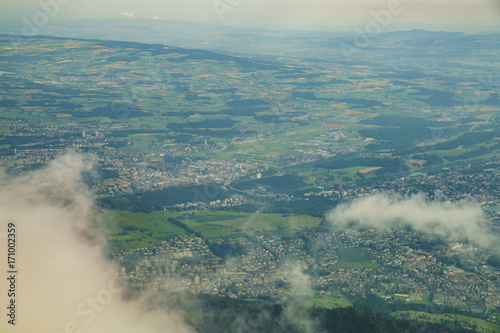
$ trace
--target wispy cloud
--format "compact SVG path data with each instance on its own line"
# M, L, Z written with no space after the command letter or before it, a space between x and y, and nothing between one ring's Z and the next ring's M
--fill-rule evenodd
M355 226L373 228L383 228L399 226L411 226L414 230L431 233L446 237L451 240L467 239L477 245L485 247L495 244L496 238L490 234L487 228L483 225L484 215L479 205L467 202L448 203L442 202L430 202L422 195L407 197L389 197L385 195L373 195L368 197L355 200L350 203L342 204L327 214L327 218L334 228L339 229Z

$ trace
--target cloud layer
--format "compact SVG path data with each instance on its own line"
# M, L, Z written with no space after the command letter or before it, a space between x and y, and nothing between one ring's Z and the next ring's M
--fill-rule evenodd
M17 273L16 294L17 316L15 329L4 320L0 321L0 331L31 332L80 332L98 333L107 332L138 333L174 332L189 333L191 329L182 323L181 315L162 308L148 310L150 302L146 299L125 301L123 297L124 289L116 277L116 267L106 259L104 247L105 241L101 234L89 225L93 202L88 194L80 186L78 181L84 164L78 157L67 156L56 161L44 170L12 179L4 175L0 175L0 234L7 232L7 222L15 223L17 230ZM9 301L6 296L7 282L3 277L0 283L1 292L0 301L4 306ZM1 256L6 255L5 239L0 239ZM1 259L0 266L1 271L6 273L5 259Z

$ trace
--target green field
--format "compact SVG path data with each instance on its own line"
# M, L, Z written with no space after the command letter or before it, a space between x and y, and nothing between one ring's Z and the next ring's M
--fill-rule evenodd
M443 321L449 322L454 323L452 322L458 321L461 327L468 329L474 328L477 332L484 333L496 333L500 332L500 326L485 320L464 316L460 315L450 314L432 314L423 312L413 311L399 311L391 314L391 316L401 319L412 319L420 321L433 322L435 323Z
M199 223L214 222L222 221L227 220L233 220L246 217L243 215L222 215L218 214L220 215L210 215L204 216L195 220L195 221Z
M422 295L422 300L410 300L407 302L411 303L422 304L426 304L426 305L430 304L430 296L428 295ZM394 299L397 300L405 301L409 298L405 296L400 296L393 294Z
M178 219L185 223L194 230L200 232L203 236L208 238L223 237L232 237L239 234L250 232L288 230L293 228L312 227L318 226L321 221L320 219L306 215L296 216L288 216L284 217L280 214L269 214L247 213L236 214L229 212L218 211L214 212L206 211L208 212L197 212L192 215L179 217Z
M373 261L368 260L360 248L338 248L337 253L341 261L341 262L330 268L335 269L356 269L371 268L375 268L380 266L380 264L372 262Z
M151 246L156 243L178 235L186 234L186 230L169 222L168 218L172 217L184 223L190 228L202 234L203 238L236 237L249 232L268 231L282 231L292 235L295 230L304 227L314 227L319 225L320 219L306 215L283 217L279 214L268 214L246 213L237 214L230 212L220 211L192 212L181 215L181 212L154 211L148 214L144 213L101 211L94 218L94 223L105 230L108 240L110 249L124 249Z
M339 248L337 251L338 255L342 261L347 262L362 262L367 261L367 259L361 249L357 248Z
M332 267L332 269L357 269L372 268L376 268L380 266L380 264L371 262L372 261L363 261L359 262L345 262L337 264Z
M175 236L185 234L185 230L175 225L168 221L168 217L175 217L179 213L175 213L160 211L154 211L149 214L143 213L117 212L110 216L114 222L114 227L108 231L108 245L111 250L135 248L151 246L158 242L162 241Z
M315 306L330 309L341 307L347 307L352 306L352 303L347 300L339 298L328 297L324 296L326 297L311 298L308 302L308 306Z

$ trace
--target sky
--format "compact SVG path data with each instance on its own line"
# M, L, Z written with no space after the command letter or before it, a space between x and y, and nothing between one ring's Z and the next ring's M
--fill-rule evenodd
M378 20L383 23L386 30L412 29L417 28L430 30L461 31L469 30L482 31L498 30L500 26L500 0L22 0L18 1L0 0L0 19L20 20L24 17L32 21L37 12L46 12L52 21L90 19L155 20L179 20L221 24L240 27L297 30L346 30L357 26L362 28L371 22ZM43 14L38 15L43 18Z

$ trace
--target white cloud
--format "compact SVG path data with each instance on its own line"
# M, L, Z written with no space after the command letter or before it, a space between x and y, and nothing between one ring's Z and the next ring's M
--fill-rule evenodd
M408 197L389 197L385 195L373 195L368 197L357 199L352 202L340 205L327 214L327 218L334 228L338 229L347 228L352 223L360 227L377 228L383 228L408 225L418 231L427 232L446 237L451 240L467 239L477 245L486 247L492 245L497 239L489 233L483 225L484 215L479 205L465 202L452 203L434 202L427 201L423 195Z
M137 18L135 14L133 13L123 11L123 12L120 13L119 16L125 18L135 19Z

